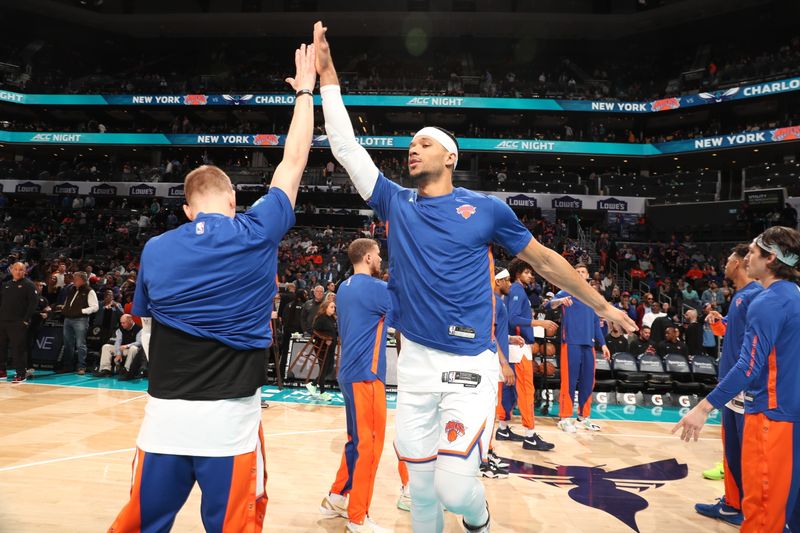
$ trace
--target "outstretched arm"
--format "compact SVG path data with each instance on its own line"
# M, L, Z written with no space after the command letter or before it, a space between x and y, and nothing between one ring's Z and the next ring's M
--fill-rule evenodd
M582 279L565 259L554 251L542 245L532 238L526 247L516 255L533 266L537 273L553 284L564 289L581 301L593 308L599 317L604 318L609 322L616 324L628 334L637 330L636 325L624 311L614 307L605 300L603 296Z
M282 190L287 196L293 208L294 207L300 182L307 163L313 137L313 95L305 93L296 97L294 113L286 139L283 158L274 173L271 182L271 187L276 187ZM296 73L295 77L285 79L296 92L304 90L312 93L316 83L315 52L313 45L306 46L304 43L295 53Z
M314 43L316 50L316 67L320 77L320 90L325 121L325 128L333 155L348 173L355 187L364 200L370 200L379 174L378 169L367 152L357 141L348 115L342 99L338 77L331 57L330 48L325 35L327 29L318 21L314 27Z

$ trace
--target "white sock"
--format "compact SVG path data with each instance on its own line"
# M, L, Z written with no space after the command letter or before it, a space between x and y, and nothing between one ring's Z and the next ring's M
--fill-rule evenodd
M501 421L498 421L499 429L504 430L508 429L508 425L507 421Z
M525 437L533 437L535 433L534 429L526 429Z

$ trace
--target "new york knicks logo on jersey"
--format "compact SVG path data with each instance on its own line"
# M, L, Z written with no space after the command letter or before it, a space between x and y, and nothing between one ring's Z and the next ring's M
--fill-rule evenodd
M476 208L469 204L465 204L460 206L456 209L457 213L465 219L469 218L476 213Z

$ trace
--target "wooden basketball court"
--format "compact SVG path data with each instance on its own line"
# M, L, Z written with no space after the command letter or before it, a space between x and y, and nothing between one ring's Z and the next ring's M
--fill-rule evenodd
M553 452L527 452L517 444L495 443L500 456L531 464L512 467L521 472L503 480L484 479L493 520L493 533L538 531L579 532L622 532L635 531L620 518L627 509L642 509L634 518L640 532L730 532L732 527L698 516L692 508L695 502L711 502L723 493L722 482L705 481L699 473L721 459L720 427L708 426L700 443L684 444L669 433L671 424L651 422L602 421L602 433L567 435L557 430L553 419L538 419L538 430L557 446ZM143 392L29 384L15 385L0 383L0 410L3 422L0 432L0 531L18 533L49 531L90 532L105 531L128 498L133 450L146 399ZM345 416L342 407L273 403L262 411L267 447L269 505L264 530L276 532L342 532L344 519L321 519L317 507L333 481L345 438ZM395 508L400 486L392 445L394 410L389 411L387 441L379 471L371 515L379 524L399 532L411 532L410 515ZM200 494L196 487L173 526L175 532L203 532L199 512ZM460 521L446 514L446 532L461 532ZM644 465L663 460L666 470L646 466L618 472L622 468ZM688 475L680 473L682 463L688 465ZM574 468L549 472L558 465ZM680 479L661 480L676 473ZM573 467L599 467L590 471ZM596 508L578 502L589 500Z

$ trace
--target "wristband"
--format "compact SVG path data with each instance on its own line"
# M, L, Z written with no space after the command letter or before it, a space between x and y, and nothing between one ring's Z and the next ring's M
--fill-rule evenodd
M306 89L302 89L296 92L296 98L298 98L301 96L306 94L312 96L313 99L313 91Z

